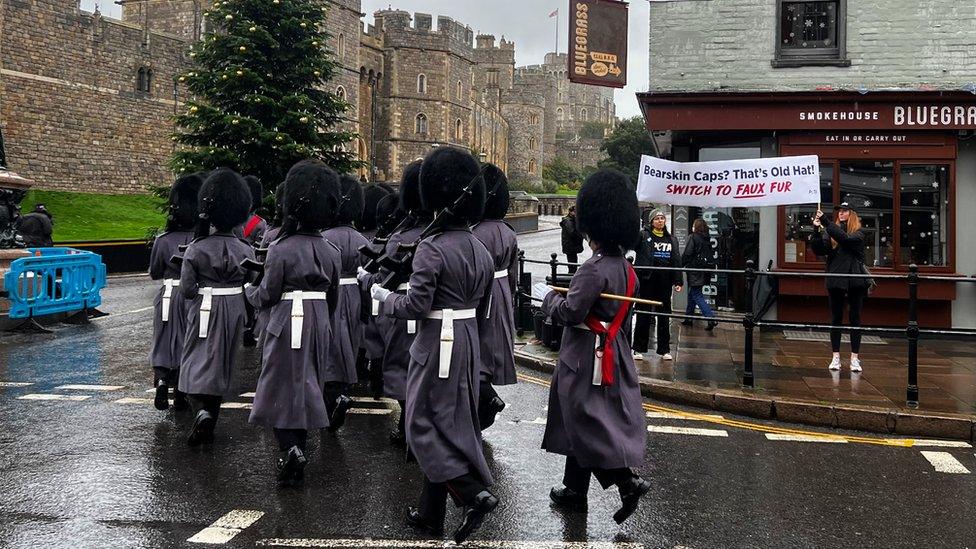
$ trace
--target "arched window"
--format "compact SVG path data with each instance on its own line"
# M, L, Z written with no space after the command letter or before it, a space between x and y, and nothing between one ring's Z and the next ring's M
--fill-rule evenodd
M529 117L529 123L533 125L537 125L539 122L539 117L537 113L531 113Z
M417 78L417 92L421 94L427 94L427 79L426 75L421 73Z
M421 113L416 116L415 121L415 133L425 135L428 133L428 120L426 114Z
M586 122L588 113L586 108L582 108L580 111L580 119Z
M564 119L564 112L562 108L557 108L556 113L557 121L561 123Z
M340 99L344 101L347 97L346 89L341 85L337 87L336 92L336 96Z
M463 97L463 87L462 82L463 81L459 80L456 85L456 95L458 100L461 100Z
M460 142L463 138L463 124L460 118L455 121L455 139Z
M337 41L337 45L336 50L337 56L341 57L345 55L345 39L344 34L339 34Z
M537 139L535 137L531 137L529 141L529 148L532 149L536 149L538 145Z
M143 66L137 70L137 84L136 88L138 92L151 93L152 91L153 69Z
M537 166L535 159L530 159L528 166L528 171L529 175L534 175L536 174Z

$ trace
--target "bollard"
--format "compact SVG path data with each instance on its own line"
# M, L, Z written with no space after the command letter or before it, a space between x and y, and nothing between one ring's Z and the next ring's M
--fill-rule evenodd
M746 282L746 293L748 301L745 315L743 318L743 324L745 336L744 347L744 367L742 385L749 388L754 387L753 354L753 335L755 323L754 314L754 307L753 290L756 277L755 264L753 260L748 260L746 264L745 274Z
M919 399L918 378L918 348L919 330L917 318L917 299L919 275L917 265L912 263L909 267L908 281L909 297L909 315L906 333L908 341L908 373L907 406L911 408L917 408Z
M525 254L524 250L518 250L518 271L517 286L515 300L515 307L517 323L517 328L516 332L518 337L524 337L524 330L526 310L525 301L523 294L531 293L531 288L526 288L522 286L523 275L525 268Z
M557 258L558 257L556 253L552 253L550 262L551 268L551 285L556 286L558 285L557 278L558 261Z

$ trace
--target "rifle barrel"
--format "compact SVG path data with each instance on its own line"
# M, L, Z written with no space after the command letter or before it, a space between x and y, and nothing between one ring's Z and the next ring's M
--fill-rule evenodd
M663 306L662 302L614 294L602 293L600 295L601 298L646 305L653 306ZM551 286L553 290L562 293L568 293L569 289L567 288Z

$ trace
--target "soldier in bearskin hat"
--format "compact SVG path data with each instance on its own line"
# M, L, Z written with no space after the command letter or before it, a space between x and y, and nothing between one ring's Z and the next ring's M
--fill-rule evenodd
M540 283L533 286L533 297L543 300L542 311L564 326L558 363L550 386L548 419L543 441L544 450L566 456L563 486L554 487L549 495L557 505L576 510L585 510L591 473L605 489L616 484L623 504L613 517L620 524L634 512L641 496L651 487L632 470L643 463L646 440L646 428L637 372L627 336L631 311L629 303L600 297L601 293L635 296L637 291L637 277L623 252L636 246L640 228L639 212L635 189L623 173L603 169L587 179L576 198L580 230L588 237L594 253L577 271L565 296Z
M479 416L482 431L494 423L496 415L504 409L505 404L491 385L509 385L517 383L514 356L514 300L518 263L517 235L514 229L504 221L509 207L509 186L505 174L496 166L489 164L484 169L485 186L487 190L484 217L480 222L472 227L472 232L485 246L493 257L494 267L494 278L490 297L483 315L479 315L479 329L481 337L481 351L482 367L479 406Z
M166 410L169 405L169 387L174 389L174 408L185 409L188 405L185 394L176 389L178 381L186 324L187 302L179 292L180 265L172 259L180 254L179 249L193 240L195 226L198 216L198 196L203 183L202 174L189 174L178 178L170 190L166 231L155 238L151 251L149 273L151 278L164 283L154 301L153 339L150 352L150 364L153 369L155 393L154 406L159 410Z
M269 310L269 318L264 339L262 369L256 389L250 422L273 428L282 455L276 461L279 482L286 485L300 482L304 477L307 434L309 430L329 427L329 420L322 389L328 379L329 348L333 343L332 317L337 308L340 277L340 251L321 237L321 230L335 222L340 200L339 178L335 172L317 160L300 162L291 168L284 184L284 221L279 238L269 247L261 282L247 290L247 298L256 308Z
M363 326L360 319L362 311L362 297L357 278L357 271L364 262L358 248L368 245L369 241L353 227L361 221L364 207L364 192L359 180L344 174L340 179L341 194L337 215L330 222L330 227L321 235L340 250L341 264L337 309L332 321L333 336L329 362L325 395L327 407L330 413L330 430L335 432L344 424L346 413L353 402L348 395L349 386L358 382L357 364L363 332Z
M493 482L484 454L477 411L481 365L477 312L490 294L494 268L490 254L467 227L482 216L484 205L484 184L478 161L466 151L445 147L433 151L423 162L419 178L422 207L429 212L452 209L441 218L440 231L420 242L413 260L408 293L395 294L375 284L372 291L374 298L383 302L383 311L400 320L416 320L419 325L417 336L409 349L410 360L406 386L406 435L408 445L426 476L419 507L408 511L407 524L436 536L443 532L447 495L464 508L462 521L453 534L455 542L461 543L480 526L486 515L495 509L500 500L487 489ZM471 184L474 192L457 208L452 207Z
M218 169L208 176L199 193L199 216L195 238L184 255L179 285L184 297L190 300L179 381L179 390L188 394L195 416L188 444L194 446L211 442L223 397L230 389L237 351L241 338L246 314L243 287L248 274L240 264L246 259L254 259L253 248L233 234L232 230L247 219L251 204L251 195L243 178L231 169Z
M270 244L276 240L279 234L284 217L283 210L284 202L283 198L284 188L284 183L277 186L274 192L275 206L275 211L274 218L263 235L260 245L260 249L267 249Z
M268 227L267 222L256 212L262 207L263 201L264 189L262 183L258 177L250 175L244 178L250 191L251 199L250 215L247 221L234 231L239 237L246 241L254 247L257 247L262 241Z

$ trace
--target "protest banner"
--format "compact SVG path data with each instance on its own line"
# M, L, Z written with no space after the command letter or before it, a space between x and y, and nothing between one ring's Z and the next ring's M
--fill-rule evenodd
M637 193L639 200L660 204L691 206L732 207L755 207L794 204L820 204L820 173L818 156L801 156L723 161L680 163L642 155Z

